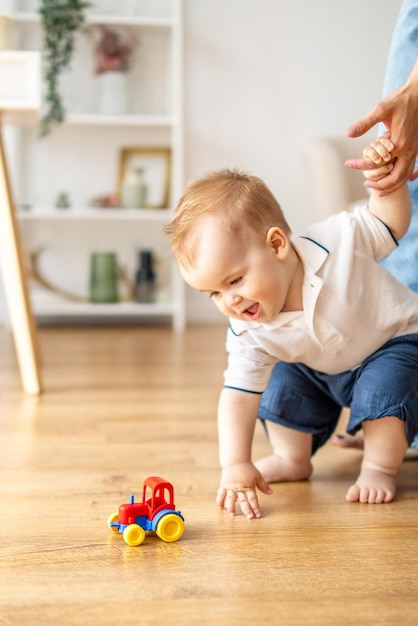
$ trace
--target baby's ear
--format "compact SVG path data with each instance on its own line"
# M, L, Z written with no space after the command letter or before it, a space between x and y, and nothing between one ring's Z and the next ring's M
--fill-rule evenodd
M289 240L287 236L283 230L278 227L271 227L268 231L266 237L266 242L269 247L271 247L278 258L282 258L287 255L290 244Z

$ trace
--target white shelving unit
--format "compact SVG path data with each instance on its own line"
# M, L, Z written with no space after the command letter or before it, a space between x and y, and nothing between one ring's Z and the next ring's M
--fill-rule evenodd
M51 284L87 300L74 302L35 284L31 286L31 297L35 316L40 321L131 318L140 323L145 320L170 321L178 331L185 325L184 285L171 259L163 227L171 218L173 208L183 189L182 0L138 0L126 3L96 2L87 15L87 24L136 29L140 42L128 78L129 109L125 115L99 115L97 101L97 81L93 69L93 43L87 34L78 34L71 70L63 77L61 89L67 114L65 122L45 138L39 138L37 129L12 129L10 165L14 192L24 245L28 253L42 250L38 257L42 274ZM120 150L141 148L171 148L169 206L158 209L91 208L92 197L115 192L118 184ZM151 249L157 261L158 294L154 303L142 303L122 300L114 304L88 303L89 265L91 252L114 251L126 274L133 280L140 249ZM40 49L41 25L38 14L28 11L29 0L15 0L13 19L15 40L19 49ZM55 198L62 191L70 196L71 208L59 209L54 207ZM111 8L112 15L99 12L103 6ZM122 14L125 7L131 14Z

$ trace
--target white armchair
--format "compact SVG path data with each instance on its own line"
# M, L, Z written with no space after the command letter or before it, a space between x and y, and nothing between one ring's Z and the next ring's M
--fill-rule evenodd
M313 210L315 217L315 221L319 221L337 212L348 209L355 204L367 202L367 192L363 185L364 177L360 171L347 168L344 164L347 158L361 156L363 148L369 143L365 138L351 139L345 136L320 137L312 140L305 147L305 160L312 191Z

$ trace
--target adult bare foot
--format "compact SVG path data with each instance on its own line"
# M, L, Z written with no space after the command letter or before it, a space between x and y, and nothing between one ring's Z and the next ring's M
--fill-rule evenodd
M396 489L395 477L378 470L363 468L355 484L350 487L346 496L346 500L352 502L368 503L372 504L387 503L392 501L395 497Z
M259 460L254 464L260 472L267 483L294 481L306 480L311 476L313 468L310 460L305 461L285 459L275 454L273 454Z

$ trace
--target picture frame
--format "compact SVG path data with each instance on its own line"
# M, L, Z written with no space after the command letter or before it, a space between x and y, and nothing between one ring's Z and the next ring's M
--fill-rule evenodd
M127 147L120 150L119 164L118 193L121 193L123 182L126 175L129 170L142 168L143 172L144 181L147 188L147 200L144 208L151 209L164 209L168 208L170 204L171 182L171 149L168 147Z

